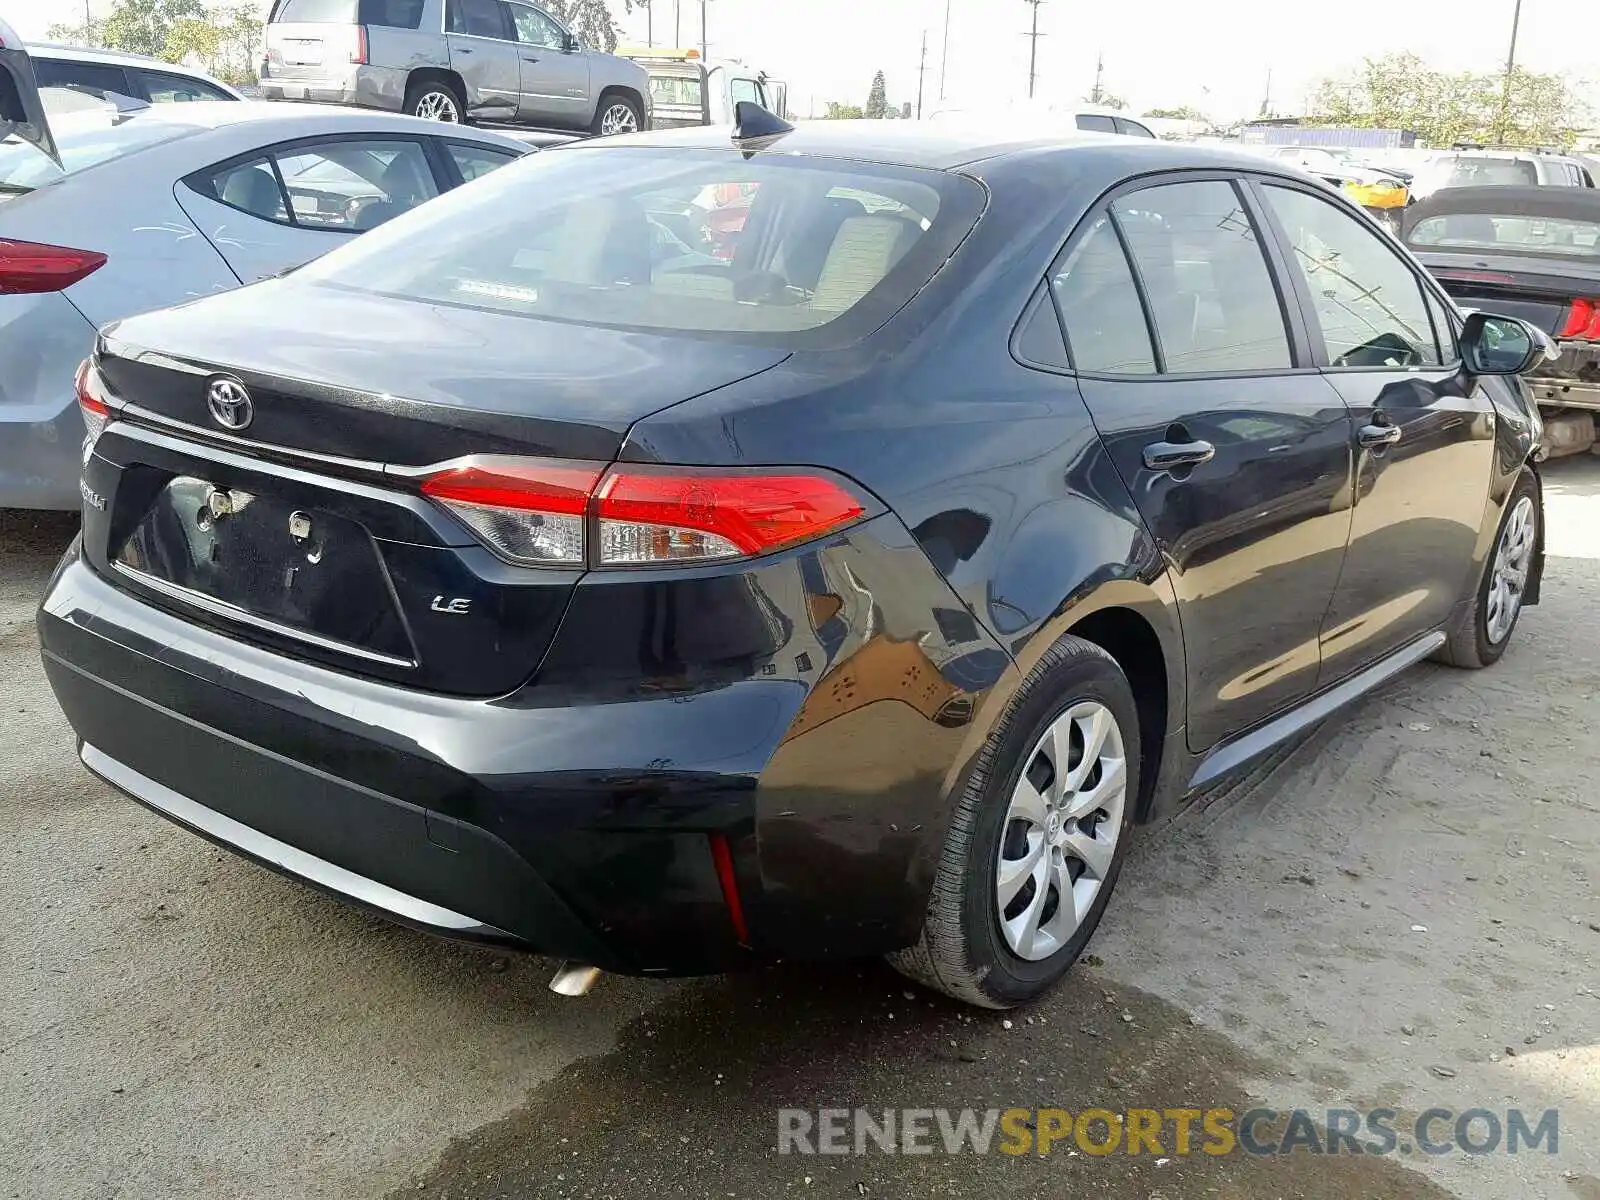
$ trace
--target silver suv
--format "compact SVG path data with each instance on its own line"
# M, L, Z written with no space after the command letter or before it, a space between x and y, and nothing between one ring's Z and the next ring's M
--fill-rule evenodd
M266 29L266 56L259 84L262 97L378 107L449 122L488 121L606 134L638 131L649 127L648 75L637 63L585 47L564 25L538 6L516 0L274 0Z

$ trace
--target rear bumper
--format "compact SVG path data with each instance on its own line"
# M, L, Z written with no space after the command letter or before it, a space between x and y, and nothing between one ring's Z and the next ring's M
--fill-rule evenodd
M375 108L400 112L404 103L406 71L391 68L363 65L338 74L322 77L273 75L263 76L258 85L262 99L301 101Z
M664 626L681 603L684 620L728 622L728 610L708 615L679 580L677 598L637 608L650 629L627 630L625 611L579 597L538 683L495 700L440 696L345 674L238 641L127 594L70 550L47 591L37 619L46 674L94 772L156 812L250 858L396 920L447 936L521 947L628 973L688 974L728 970L763 958L875 954L907 944L918 935L960 765L982 742L976 715L992 686L1014 668L990 640L959 647L941 636L956 614L948 588L914 546L887 548L871 532L900 528L891 516L860 527L834 546L762 565L741 579L787 636L771 663L732 664L675 685L605 682L653 636L687 648L689 630ZM811 629L799 579L807 559L827 579L848 579L868 590ZM559 664L604 636L612 662L569 673ZM732 884L717 868L723 845L732 864ZM849 557L849 570L829 569L830 556Z

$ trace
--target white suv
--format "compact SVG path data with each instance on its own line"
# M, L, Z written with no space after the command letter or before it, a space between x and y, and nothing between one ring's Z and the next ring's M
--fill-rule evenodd
M1586 164L1575 158L1532 150L1510 149L1459 149L1433 157L1417 173L1411 185L1412 199L1420 199L1444 188L1475 186L1545 186L1593 188L1597 185Z

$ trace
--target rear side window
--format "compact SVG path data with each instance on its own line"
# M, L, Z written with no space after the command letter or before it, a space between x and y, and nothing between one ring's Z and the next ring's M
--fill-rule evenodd
M414 30L420 27L425 0L359 0L359 22L365 25Z
M42 87L77 87L99 92L111 92L132 96L132 87L123 68L105 64L65 61L39 57L34 62L38 85Z
M197 181L200 190L229 205L262 219L318 230L355 233L371 229L439 194L420 142L348 139L286 149L240 164L231 164Z
M1083 372L1125 375L1151 375L1157 370L1143 307L1128 261L1109 217L1100 216L1078 242L1051 280L1051 289L1066 329L1073 367Z
M447 0L447 32L503 40L517 40L508 5L498 0Z
M982 208L978 185L952 174L799 157L746 158L723 152L594 147L533 156L442 198L416 217L322 260L304 277L362 290L583 324L751 338L788 344L857 339L901 307L950 254ZM841 328L809 342L796 337L837 324Z
M1119 117L1114 119L1116 132L1124 135L1142 137L1154 139L1155 135L1145 125L1133 120Z
M1079 114L1076 119L1077 128L1081 130L1112 133L1116 132L1116 124L1111 116L1100 114Z
M151 102L160 103L207 101L230 101L235 98L207 83L187 77L165 73L141 70L137 73Z
M1441 361L1420 282L1382 236L1331 203L1299 191L1270 184L1263 189L1288 236L1296 266L1303 276L1319 323L1329 363L1337 367L1395 367L1437 365Z
M1120 198L1112 207L1135 262L1152 311L1165 371L1177 373L1286 369L1292 366L1287 327L1259 237L1234 186L1221 180L1153 186Z
M510 152L456 142L446 143L446 149L460 171L464 182L470 182L514 161L520 156Z

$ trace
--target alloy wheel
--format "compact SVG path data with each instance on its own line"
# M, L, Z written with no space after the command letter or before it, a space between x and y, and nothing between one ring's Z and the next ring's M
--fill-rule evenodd
M600 126L601 136L638 132L638 120L633 110L628 104L618 102L611 105L603 114Z
M415 110L416 117L450 123L460 123L460 114L454 97L445 91L434 90L424 93L418 100Z
M1009 949L1029 962L1047 959L1067 944L1088 915L1114 864L1126 803L1128 771L1122 732L1110 709L1094 700L1073 704L1048 727L1031 752L1012 795L1001 838L995 888L998 922Z
M1496 548L1490 578L1485 615L1485 630L1490 643L1497 646L1508 636L1520 610L1531 566L1535 537L1534 500L1524 494L1516 503L1507 519Z

